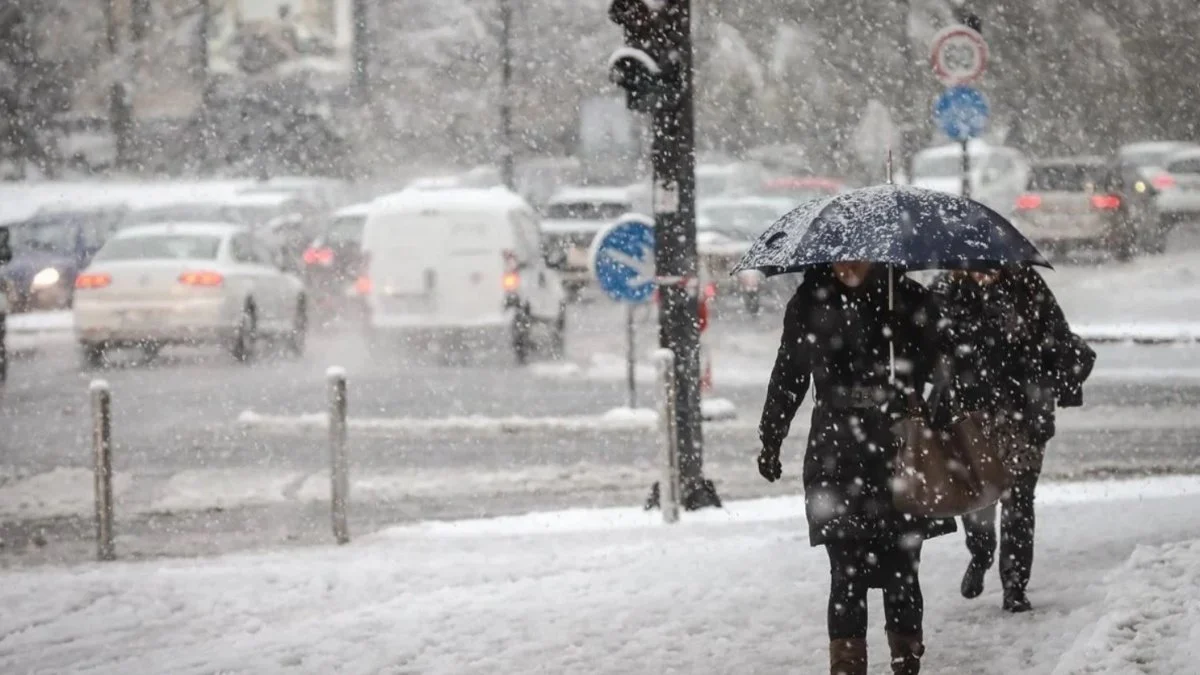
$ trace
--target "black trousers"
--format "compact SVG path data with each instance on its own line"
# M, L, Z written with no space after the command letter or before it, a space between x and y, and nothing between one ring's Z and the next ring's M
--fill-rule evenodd
M913 548L902 547L899 542L891 540L832 542L826 545L831 567L831 590L829 598L827 620L830 640L836 640L867 637L867 593L869 588L881 588L883 592L885 624L888 631L909 635L921 632L923 617L923 598L919 582L920 544Z
M1029 583L1034 557L1035 515L1034 497L1041 466L1037 465L1015 474L1013 487L1000 502L1001 519L999 568L1004 590L1024 591ZM996 504L963 517L967 548L971 552L973 564L987 568L993 564L997 543L995 522L996 518Z

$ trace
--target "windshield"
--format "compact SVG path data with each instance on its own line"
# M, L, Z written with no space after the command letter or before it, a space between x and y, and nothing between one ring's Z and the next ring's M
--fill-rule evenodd
M569 203L557 203L548 205L546 209L546 217L550 219L569 220L615 220L630 210L630 205L624 203L610 202L573 202Z
M704 207L699 211L703 219L702 229L718 232L736 238L751 239L759 235L783 214L777 209L763 205L730 204L726 205Z
M130 236L113 239L98 252L93 260L99 261L164 260L211 260L216 259L222 237L210 235L164 235Z
M325 235L325 243L329 245L337 245L356 244L361 242L366 216L345 216L334 220Z
M1035 166L1031 171L1028 190L1036 191L1090 192L1108 187L1111 182L1107 167L1095 165L1077 164L1055 164L1057 165Z

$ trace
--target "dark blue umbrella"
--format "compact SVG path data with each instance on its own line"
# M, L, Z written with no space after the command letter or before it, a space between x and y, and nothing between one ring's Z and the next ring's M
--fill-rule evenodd
M1008 220L983 204L958 196L913 187L888 184L854 190L826 199L803 203L776 222L757 239L733 271L758 270L768 276L802 271L809 267L844 261L871 261L909 270L930 269L979 269L1017 263L1051 266L1038 250Z

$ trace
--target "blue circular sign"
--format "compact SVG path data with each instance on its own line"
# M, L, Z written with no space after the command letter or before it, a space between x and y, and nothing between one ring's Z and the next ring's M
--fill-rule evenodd
M945 90L936 100L933 109L933 117L939 128L952 140L963 141L980 136L986 128L990 113L986 98L977 89L967 86L955 86Z
M652 297L656 287L653 220L643 215L627 214L595 236L592 243L590 257L592 270L599 287L613 300L631 303L645 302Z

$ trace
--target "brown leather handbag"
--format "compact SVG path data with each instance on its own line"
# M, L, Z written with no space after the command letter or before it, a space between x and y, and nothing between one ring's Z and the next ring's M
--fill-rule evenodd
M995 424L981 412L968 412L952 422L947 431L935 430L930 427L923 411L917 408L891 428L901 441L895 462L892 484L894 506L902 512L918 516L940 518L960 516L994 504L1012 484L1012 474L1004 456L1013 442L1006 425Z

